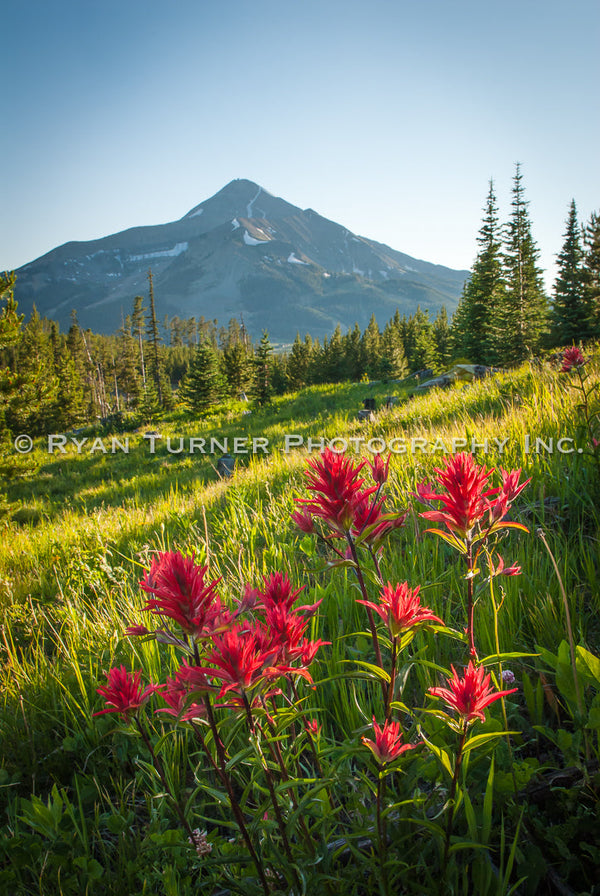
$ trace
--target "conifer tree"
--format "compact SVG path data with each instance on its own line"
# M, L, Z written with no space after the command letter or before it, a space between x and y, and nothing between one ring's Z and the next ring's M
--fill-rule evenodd
M379 372L381 377L384 381L391 379L402 379L406 374L408 369L404 347L400 329L394 318L386 324L383 332L381 342L381 355L380 368Z
M372 314L369 323L362 336L361 345L361 352L362 366L367 376L373 380L378 378L380 371L381 345L381 335L379 327L374 314Z
M14 298L14 289L16 278L14 272L5 272L0 275L0 304L2 308L0 315L0 350L4 353L5 349L14 349L19 343L22 337L22 324L24 315L17 315L17 304ZM6 412L12 401L18 393L20 386L20 379L15 369L8 364L0 364L0 465L4 468L4 452L8 445L8 438L9 434L6 422Z
M254 364L254 377L252 389L252 398L261 406L266 405L270 402L273 392L271 362L272 348L267 331L264 330L261 340L255 351Z
M146 385L146 369L144 353L144 338L146 330L146 324L144 299L141 295L134 298L134 304L132 316L132 334L137 343L138 349L138 361L142 385L145 391Z
M554 287L554 298L552 312L552 333L554 345L569 345L590 337L591 312L585 287L585 271L583 261L584 257L575 201L572 200L567 221L563 247L558 257L558 272Z
M171 405L168 395L171 386L167 383L160 348L161 340L156 312L154 294L152 270L148 269L150 316L148 327L148 335L150 340L151 350L149 369L149 373L152 378L156 392L159 408L165 408Z
M362 353L361 348L362 336L360 328L356 321L353 329L347 334L344 341L345 363L348 378L352 381L360 381L365 371L362 361Z
M224 381L220 366L219 359L212 343L206 339L202 339L198 344L190 369L181 384L179 396L185 407L196 413L202 413L222 400L224 392Z
M495 310L505 299L505 288L502 265L502 245L498 220L497 203L492 179L490 180L483 221L477 240L479 247L470 277L465 284L453 322L453 342L455 353L468 359L471 363L480 364L490 363L490 346Z
M433 332L438 359L440 365L442 369L448 367L451 361L452 355L452 348L450 336L450 327L446 307L442 306L433 323Z
M311 353L310 348L306 341L301 340L299 332L297 333L288 359L287 371L290 386L294 389L299 389L306 385L308 381L309 371L311 360Z
M520 167L517 163L513 184L512 212L510 220L506 228L504 258L506 292L503 301L498 304L493 323L492 348L496 360L504 364L518 363L535 354L540 348L547 329L548 317L547 299L544 290L541 271L537 265L539 253L533 239L528 211L528 203L525 199Z
M31 316L25 327L17 348L17 365L19 377L19 386L18 393L14 395L6 414L7 423L12 431L18 429L32 435L49 432L58 391L58 380L55 372L53 352L48 330L49 326L47 322L43 322L34 306Z
M585 251L584 266L584 283L586 302L590 316L590 332L596 338L600 336L600 214L593 212L584 232Z

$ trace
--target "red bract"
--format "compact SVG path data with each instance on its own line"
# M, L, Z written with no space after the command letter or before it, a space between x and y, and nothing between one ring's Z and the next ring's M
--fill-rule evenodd
M262 591L257 593L258 602L262 602L265 609L277 607L282 607L286 612L290 610L293 605L298 599L305 586L294 590L288 576L281 573L277 572L264 577L264 587ZM303 611L315 612L321 601L314 604L296 608L296 612Z
M354 518L353 499L365 482L359 475L366 462L365 460L356 465L343 455L326 448L319 457L309 460L309 470L306 474L307 488L315 496L311 499L301 499L299 503L302 507L301 513L322 519L338 535L346 535L352 526ZM371 494L378 490L376 486L366 492Z
M199 694L207 693L212 690L204 674L195 667L190 667L185 661L176 673L175 678L168 679L161 696L169 706L155 711L170 714L183 721L189 721L197 719L205 715L206 711L204 705L193 701L192 697Z
M373 726L375 737L375 741L362 737L361 739L363 744L369 748L377 760L382 765L391 762L407 751L415 748L418 744L403 743L403 736L401 732L399 723L388 720L381 729L373 717Z
M481 666L476 668L470 660L462 678L458 676L456 670L451 666L453 676L447 680L448 688L434 687L429 689L429 693L444 700L448 706L456 711L466 726L478 718L483 721L485 720L484 709L493 702L504 696L515 692L517 688L504 691L494 691L490 683L491 676L485 674L485 669Z
M198 638L209 635L228 620L222 618L224 610L215 591L219 580L206 580L207 567L196 565L193 557L184 557L180 552L164 552L154 559L150 570L140 583L141 588L155 597L149 599L144 609L149 611L154 615L173 619L191 638Z
M425 519L444 524L456 538L452 539L454 546L467 550L457 538L463 540L472 539L476 525L486 537L502 528L517 528L527 532L527 528L521 524L510 522L502 522L509 510L511 504L529 483L530 479L520 482L521 470L517 469L509 472L501 469L502 487L488 488L492 470L478 465L470 454L462 453L448 459L444 468L435 470L437 482L446 487L446 492L438 494L429 490L422 484L417 489L417 498L423 502L442 501L443 510L430 510L420 513ZM429 530L448 539L440 530Z
M387 480L389 472L389 467L391 456L389 453L388 456L387 461L384 461L381 454L376 454L374 458L373 463L368 466L370 466L373 479L377 485L383 485Z
M489 488L489 481L492 471L477 465L470 454L460 453L447 460L444 468L435 470L437 482L446 488L446 493L438 494L421 489L420 498L429 501L442 501L443 511L425 511L420 515L431 521L444 523L450 531L464 539L476 524L484 517L491 505L489 498L498 492L499 488Z
M231 628L213 639L212 650L206 655L206 662L215 668L203 667L200 671L208 676L216 678L223 683L218 697L222 697L231 690L241 696L256 688L262 681L266 682L266 670L271 668L278 653L278 647L273 645L269 646L268 639L258 626L234 624ZM269 671L269 680L273 677Z
M163 686L151 684L142 689L141 676L141 670L130 674L123 665L118 668L111 668L107 674L107 686L97 688L97 692L104 697L107 704L106 708L93 714L98 715L116 712L127 718L137 714L139 710L149 699L152 694L159 690Z
M566 373L570 372L572 368L581 368L586 362L585 358L579 348L574 346L566 350L563 355L563 363L560 372L562 373Z
M376 611L388 626L392 638L397 638L410 629L429 623L444 625L443 621L432 612L429 608L421 606L419 594L420 586L411 590L406 582L393 586L388 582L381 593L378 604L369 601L359 600L357 602L365 605Z

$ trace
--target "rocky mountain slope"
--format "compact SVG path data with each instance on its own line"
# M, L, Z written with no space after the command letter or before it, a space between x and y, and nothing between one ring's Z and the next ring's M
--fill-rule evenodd
M373 312L382 325L399 309L401 314L413 314L418 304L433 315L444 303L450 315L456 306L467 273L414 259L389 247L357 235L310 209L302 210L274 196L255 183L242 179L233 181L177 221L163 225L136 227L95 241L66 243L18 270L16 296L21 311L30 312L34 302L40 314L69 327L71 310L76 309L80 325L105 333L115 332L132 308L135 295L148 295L147 269L152 269L158 316L218 318L220 325L242 314L249 331L257 338L265 327L274 342L291 342L298 331L320 337L331 333L339 322L344 330L357 322L364 328Z

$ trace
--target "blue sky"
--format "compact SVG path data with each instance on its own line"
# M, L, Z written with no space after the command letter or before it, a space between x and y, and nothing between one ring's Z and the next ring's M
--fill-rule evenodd
M361 234L419 258L457 268L472 266L489 178L494 177L502 219L508 218L515 161L520 161L536 241L550 283L556 254L561 250L569 201L575 197L581 220L600 207L600 53L600 4L595 0L508 0L504 2L357 0L229 0L220 4L206 0L77 0L2 0L3 50L0 61L2 127L0 141L3 172L0 269L16 268L69 240L89 240L133 226L175 220L236 177L250 179L298 206L310 207Z

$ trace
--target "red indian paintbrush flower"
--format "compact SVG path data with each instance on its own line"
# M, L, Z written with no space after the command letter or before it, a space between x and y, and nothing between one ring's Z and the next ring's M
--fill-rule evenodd
M570 372L572 368L580 368L586 363L585 358L579 348L575 346L572 346L563 353L563 363L560 372L562 373L566 373Z
M141 670L130 674L123 665L118 668L111 668L107 674L107 685L96 689L106 700L106 708L93 714L98 715L116 712L127 718L137 714L139 710L149 699L152 694L161 689L163 685L155 685L151 684L143 688L141 681Z
M421 489L419 496L422 500L442 502L443 510L426 511L420 514L426 519L445 524L449 530L464 539L472 529L486 514L491 506L490 497L498 494L499 488L489 488L489 481L492 471L477 465L470 454L460 453L447 460L444 468L435 470L437 482L446 488L445 493L438 494Z
M421 516L434 522L443 523L456 538L449 537L457 548L462 544L457 539L467 540L472 539L476 526L487 536L502 528L517 528L527 532L527 528L521 524L503 521L512 503L531 480L520 481L521 470L501 471L502 487L489 488L492 470L477 464L469 453L461 453L447 460L444 468L435 470L437 482L447 490L439 494L429 490L423 483L418 487L416 496L423 502L442 501L442 509L422 512ZM435 529L430 531L448 538L442 531ZM462 550L466 550L463 543Z
M204 674L197 667L189 666L185 661L176 673L175 678L168 678L161 696L168 705L155 711L159 713L165 713L173 716L183 721L191 721L202 717L207 713L204 704L195 702L193 697L208 693L213 690L210 686Z
M271 645L265 632L256 624L242 625L238 623L233 625L226 631L214 637L211 650L206 656L206 662L211 666L205 666L198 670L223 682L218 697L222 697L231 690L242 696L255 688L262 682L266 682L266 671L270 670L268 678L272 678L271 669L280 648L276 645Z
M196 638L211 634L215 627L227 621L223 619L224 610L215 591L219 580L206 580L207 567L197 565L193 557L185 557L179 552L163 552L154 559L150 570L140 583L142 589L155 597L149 598L144 609L155 615L172 619L191 637Z
M374 482L380 486L386 483L388 477L391 454L388 454L387 461L384 461L381 454L376 454L372 463L369 464Z
M319 457L310 460L308 464L310 469L306 472L307 487L313 494L313 498L299 500L305 517L307 512L313 517L320 518L339 535L344 536L349 532L354 520L353 500L364 484L364 479L360 478L360 473L366 462L365 460L356 465L342 454L326 448ZM376 485L366 491L371 494L378 490Z
M518 688L502 691L494 691L490 683L492 677L486 673L483 666L475 667L471 660L462 677L459 677L455 669L451 666L453 676L447 680L448 688L434 687L429 689L429 693L444 700L448 706L456 711L466 726L477 719L485 720L484 709L496 700L515 692Z
M392 638L399 638L407 631L426 624L432 624L444 625L444 622L427 607L420 606L419 586L411 590L406 582L393 586L389 582L380 594L378 603L362 600L356 601L373 609L384 621L388 627Z
M373 716L373 726L375 737L374 741L364 737L361 738L363 744L369 748L377 760L382 765L391 762L407 751L416 748L418 744L403 743L403 737L401 732L399 723L389 720L384 723L383 728L380 728Z

